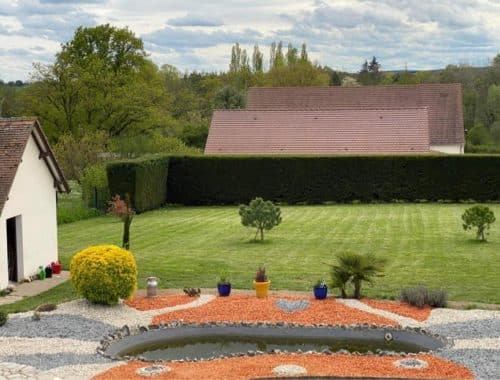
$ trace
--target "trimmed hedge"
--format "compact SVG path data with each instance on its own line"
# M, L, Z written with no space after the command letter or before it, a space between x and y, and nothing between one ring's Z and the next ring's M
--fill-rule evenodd
M137 159L111 163L107 165L107 171L110 193L112 196L119 194L123 200L128 192L133 207L137 213L161 207L166 202L167 192L167 181L169 162L170 158L165 156L160 157Z
M112 194L129 192L135 195L137 205L148 203L148 209L158 207L165 202L191 205L248 203L252 198L259 197L276 202L291 203L350 202L356 200L363 202L404 200L409 201L437 201L441 200L456 201L472 199L478 201L495 201L500 199L500 156L474 155L470 156L440 155L421 155L407 156L394 155L390 156L263 156L256 157L242 156L193 156L158 158L157 166L162 168L163 178L148 178L141 162L118 163L108 166L108 176ZM151 196L146 189L152 181L157 189L151 194L157 194L154 200L143 199ZM166 198L160 197L159 184L167 182ZM122 184L119 193L113 184ZM143 175L137 177L137 171Z

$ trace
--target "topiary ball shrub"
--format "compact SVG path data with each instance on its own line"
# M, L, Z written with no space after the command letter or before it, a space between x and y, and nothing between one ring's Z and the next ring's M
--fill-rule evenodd
M99 245L89 247L79 252L72 258L70 266L71 280L77 292L89 301L93 303L109 305L118 303L119 299L130 299L137 287L137 268L135 259L131 252L114 245Z
M0 326L6 325L4 324L6 323L8 318L8 314L6 312L2 311L0 311Z

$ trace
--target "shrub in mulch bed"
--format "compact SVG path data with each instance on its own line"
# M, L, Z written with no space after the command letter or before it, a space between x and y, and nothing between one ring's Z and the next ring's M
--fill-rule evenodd
M242 357L216 360L203 362L165 363L154 363L170 367L171 371L161 374L155 375L154 379L245 379L263 377L273 377L273 368L285 364L291 364L303 367L307 370L307 376L373 376L384 377L442 379L474 379L473 375L467 368L446 360L426 354L409 357L423 360L428 363L428 367L423 369L407 369L395 367L394 362L402 358L401 356L386 356L382 357L373 355L360 356L337 354L332 355L312 354L283 354L281 355L265 355L253 357ZM136 370L154 364L137 361L132 361L124 365L113 368L94 377L93 380L122 379L144 379L144 377L136 374Z
M385 301L369 299L362 299L361 301L367 305L377 309L381 309L387 311L400 315L404 317L408 317L414 319L418 321L424 321L428 319L432 310L431 306L425 306L420 308L403 303L399 302L389 301Z
M186 295L166 295L152 298L141 296L143 297L135 297L131 300L125 301L127 305L141 311L161 309L166 307L170 307L189 303L194 301L193 299Z
M292 312L287 312L276 306L275 302L279 299L299 300L305 298L279 297L269 297L263 300L252 296L232 296L227 298L220 297L206 304L196 308L181 310L159 315L153 318L153 324L159 324L165 322L180 320L187 322L210 322L214 321L237 322L243 321L248 322L292 322L306 324L359 324L366 323L382 325L398 325L394 321L350 307L344 305L332 299L324 300L316 300L311 297L307 299L311 304L305 309Z

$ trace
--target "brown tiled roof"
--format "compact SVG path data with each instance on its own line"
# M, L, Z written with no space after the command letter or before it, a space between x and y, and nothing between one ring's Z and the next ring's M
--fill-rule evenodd
M433 84L390 86L377 86L343 87L336 86L326 87L253 87L248 90L246 109L298 109L371 108L391 108L428 107L429 119L430 140L432 145L459 144L464 144L463 112L462 107L462 89L461 84Z
M298 154L385 153L430 152L427 108L399 108L397 109L360 109L355 112L351 109L317 110L218 110L214 112L204 154Z
M0 119L0 215L6 201L24 151L29 138L33 134L36 142L40 150L40 158L44 159L54 179L56 185L59 191L69 191L69 188L49 146L46 138L41 129L39 124L36 119L20 118Z

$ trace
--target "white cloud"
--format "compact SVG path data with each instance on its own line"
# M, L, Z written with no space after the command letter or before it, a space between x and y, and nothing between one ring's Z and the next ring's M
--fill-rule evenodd
M312 57L321 63L339 69L357 71L363 61L375 54L385 69L403 68L406 62L410 68L423 69L443 67L448 64L466 61L471 63L482 62L498 53L500 44L500 2L493 0L458 0L450 1L420 0L297 0L208 0L201 2L197 0L151 0L138 2L134 0L26 0L20 1L0 0L0 57L3 80L27 79L33 61L50 62L62 42L68 41L78 25L91 26L107 22L120 27L127 26L144 40L152 59L158 64L168 63L177 66L181 71L190 70L207 71L227 69L231 45L236 41L249 50L257 42L268 59L268 47L271 41L290 42L297 46L306 41Z

